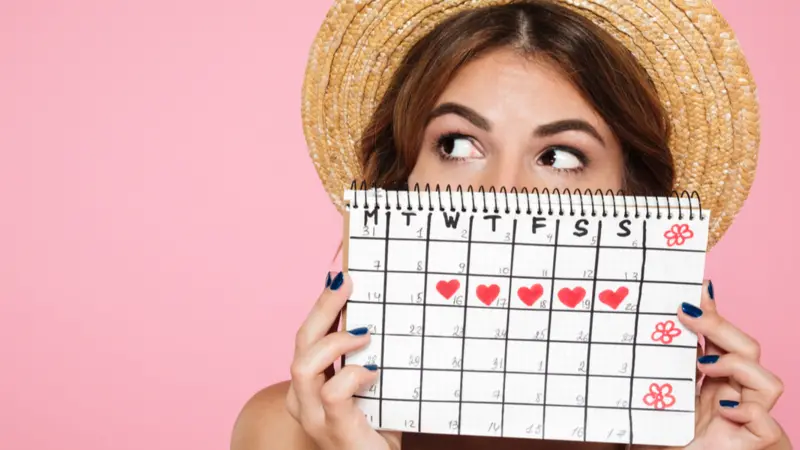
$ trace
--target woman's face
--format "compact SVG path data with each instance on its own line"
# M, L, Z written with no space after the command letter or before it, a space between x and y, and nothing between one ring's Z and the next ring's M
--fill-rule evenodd
M562 189L620 190L625 166L620 146L609 128L565 78L547 65L523 58L506 48L488 54L464 67L454 78L438 100L429 120L415 166L409 178L412 187L415 183L466 188L514 188Z

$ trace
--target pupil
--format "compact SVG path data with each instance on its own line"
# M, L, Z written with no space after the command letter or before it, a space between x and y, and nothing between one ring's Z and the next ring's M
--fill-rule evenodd
M554 165L555 161L555 153L553 150L549 150L543 155L542 160L545 165Z
M451 136L445 136L440 142L441 144L445 153L449 155L453 153L454 147L454 141L455 139Z

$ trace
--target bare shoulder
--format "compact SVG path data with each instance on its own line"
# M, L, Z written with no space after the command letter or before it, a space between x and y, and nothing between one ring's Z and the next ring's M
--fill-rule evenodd
M303 430L299 423L289 414L286 408L286 397L290 384L287 380L267 387L257 392L245 403L236 420L231 437L231 450L271 450L275 449L298 450L317 450L316 446Z

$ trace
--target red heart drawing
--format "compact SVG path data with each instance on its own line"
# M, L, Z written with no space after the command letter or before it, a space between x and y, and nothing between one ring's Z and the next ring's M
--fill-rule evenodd
M476 293L481 302L488 306L496 299L500 292L500 288L497 284L493 284L489 286L483 285L479 285L476 290Z
M446 281L442 280L437 283L436 288L441 295L447 299L449 299L456 293L460 286L460 282L456 279L452 279L454 280Z
M558 297L563 304L570 308L573 308L585 298L586 292L584 288L580 287L577 287L573 289L566 288L562 288L558 293Z
M605 290L599 294L599 301L609 306L613 309L617 309L620 304L621 304L628 294L629 290L625 286L617 288L616 292L609 290Z
M536 284L529 287L520 287L518 291L518 295L521 301L527 306L531 306L542 296L543 292L543 288L541 284Z

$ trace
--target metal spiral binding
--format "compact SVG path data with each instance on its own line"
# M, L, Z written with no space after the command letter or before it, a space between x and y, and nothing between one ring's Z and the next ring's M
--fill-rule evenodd
M408 211L416 210L421 211L427 209L422 205L427 203L429 211L472 212L518 214L555 215L564 216L619 217L620 213L626 218L631 217L627 198L633 197L634 218L640 218L639 200L644 199L645 219L653 218L647 198L619 191L615 194L612 190L587 190L531 189L524 187L520 190L513 188L508 192L504 186L498 190L493 187L485 188L481 185L476 191L471 185L465 190L460 186L445 185L443 189L438 183L433 189L430 184L425 184L423 189L418 182L411 189L406 182L396 186L380 199L377 193L380 187L362 182L352 181L351 190L356 193L372 190L374 194L374 205L370 205L369 196L363 195L363 204L359 206L359 196L355 194L349 208L380 209L402 209L401 195L405 196ZM685 197L689 207L688 216L689 220L695 220L695 209L692 205L692 199L696 197L699 220L705 220L699 193L686 191L678 192L673 190L669 197L655 197L655 219L663 218L661 211L665 207L660 204L662 199L666 199L667 219L674 219L673 210L677 209L677 219L682 220L686 217L680 200ZM601 199L602 211L595 207L595 199ZM676 209L669 200L673 196L676 200ZM438 208L434 208L432 198L438 200ZM565 197L570 201L566 210L564 203ZM553 206L557 198L558 209L554 211ZM543 200L547 207L547 212L543 211ZM589 199L590 211L584 201ZM394 193L394 204L389 193ZM622 201L619 207L623 210L618 211L618 201ZM574 200L579 199L579 209ZM471 205L471 209L467 209L467 204ZM537 199L533 203L531 197ZM521 198L526 202L522 205Z

